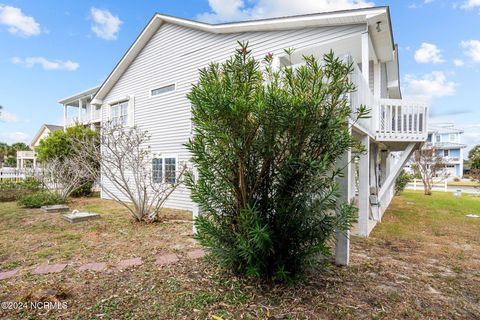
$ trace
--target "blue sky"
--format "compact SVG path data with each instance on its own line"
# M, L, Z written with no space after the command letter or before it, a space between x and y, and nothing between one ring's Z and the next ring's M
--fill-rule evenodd
M211 22L231 21L375 5L389 5L391 10L395 40L400 47L400 65L403 97L427 99L432 104L431 117L433 122L451 122L466 130L462 140L470 146L480 143L480 31L480 0L466 0L452 1L430 0L375 1L363 0L215 0L101 1L16 1L0 0L0 104L4 107L0 121L0 141L11 142L21 141L29 142L43 123L63 124L63 109L56 101L75 93L96 86L103 81L155 12Z

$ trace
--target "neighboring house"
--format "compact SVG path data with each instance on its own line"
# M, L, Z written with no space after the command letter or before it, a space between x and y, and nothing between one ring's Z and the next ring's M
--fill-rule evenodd
M467 146L461 143L461 136L464 131L460 129L455 128L453 124L430 124L428 132L427 143L431 144L436 150L437 155L443 158L446 166L446 171L449 175L449 177L456 177L463 178L464 157L463 150Z
M33 168L37 168L37 162L35 150L39 145L41 140L48 136L51 132L59 130L63 130L63 126L52 125L48 124L41 125L42 126L34 137L30 145L31 151L17 151L17 169L24 169L27 161L30 162Z
M260 60L269 52L273 53L275 67L290 64L284 52L284 48L294 48L291 65L301 64L303 55L313 55L320 60L331 49L338 55L355 63L351 78L358 89L349 97L353 111L363 103L371 109L371 117L352 124L352 134L366 146L367 152L359 156L358 162L350 152L337 164L344 169L344 177L340 182L345 201L357 201L359 210L358 225L353 232L366 237L382 216L393 196L394 181L410 156L427 138L428 107L416 101L410 102L401 99L398 49L394 41L388 6L370 8L214 25L158 14L153 17L98 90L92 89L59 102L65 106L65 126L69 125L66 106L79 107L79 122L92 125L94 119L83 118L85 107L87 114L101 111L101 121L115 121L127 126L136 126L150 133L152 151L160 156L152 160L152 167L162 164L161 173L178 168L178 163L190 161L190 155L184 145L192 136L191 107L186 95L199 77L199 70L212 62L221 62L230 57L238 46L237 41L248 41L253 55ZM196 215L198 210L192 201L188 189L182 186L173 193L166 203L167 207L190 210ZM348 238L340 238L338 262L344 264L348 263ZM392 152L402 152L395 164L393 160ZM103 181L105 188L114 188L108 181ZM107 198L106 193L102 192L102 197Z

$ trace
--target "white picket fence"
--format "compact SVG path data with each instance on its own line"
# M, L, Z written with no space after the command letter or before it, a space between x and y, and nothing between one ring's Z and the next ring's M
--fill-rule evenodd
M419 190L423 190L424 188L424 186L422 180L418 179L413 179L413 181L406 186L410 188L408 189ZM448 185L447 180L443 180L443 181L434 182L433 184L433 188L441 189L443 191L447 192L448 190Z

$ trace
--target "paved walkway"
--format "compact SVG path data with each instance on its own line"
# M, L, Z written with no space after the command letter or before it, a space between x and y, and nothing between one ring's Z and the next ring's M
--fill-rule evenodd
M100 262L91 262L75 267L68 263L58 264L41 264L33 268L17 268L13 270L2 272L0 272L0 280L4 280L12 278L23 271L29 272L32 275L42 275L63 272L72 268L77 272L91 271L96 272L101 272L106 270L110 267L106 263ZM174 264L183 259L195 260L205 256L205 251L202 249L195 249L185 252L185 257L181 257L174 253L165 252L157 254L155 264L159 266L164 266ZM115 269L120 270L125 270L131 268L142 266L144 262L142 258L136 257L138 258L132 258L119 261L117 264L110 266Z

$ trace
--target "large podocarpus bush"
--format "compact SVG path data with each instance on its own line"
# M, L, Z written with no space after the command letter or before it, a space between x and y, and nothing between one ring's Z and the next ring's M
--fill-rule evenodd
M294 279L320 257L330 255L329 244L337 230L345 231L350 228L355 210L349 203L338 204L338 190L335 179L341 171L335 166L336 161L355 144L350 134L348 120L352 113L346 96L355 88L348 78L353 66L335 57L333 53L327 54L321 63L312 57L304 57L304 65L294 69L290 67L273 68L273 56L268 54L262 64L252 56L247 45L240 43L240 47L232 57L222 64L212 64L200 71L200 79L188 96L191 102L195 136L187 145L198 173L195 177L191 175L188 180L193 199L199 204L201 215L196 219L197 239L224 265L247 275L282 281ZM363 106L356 117L365 116L366 111Z

